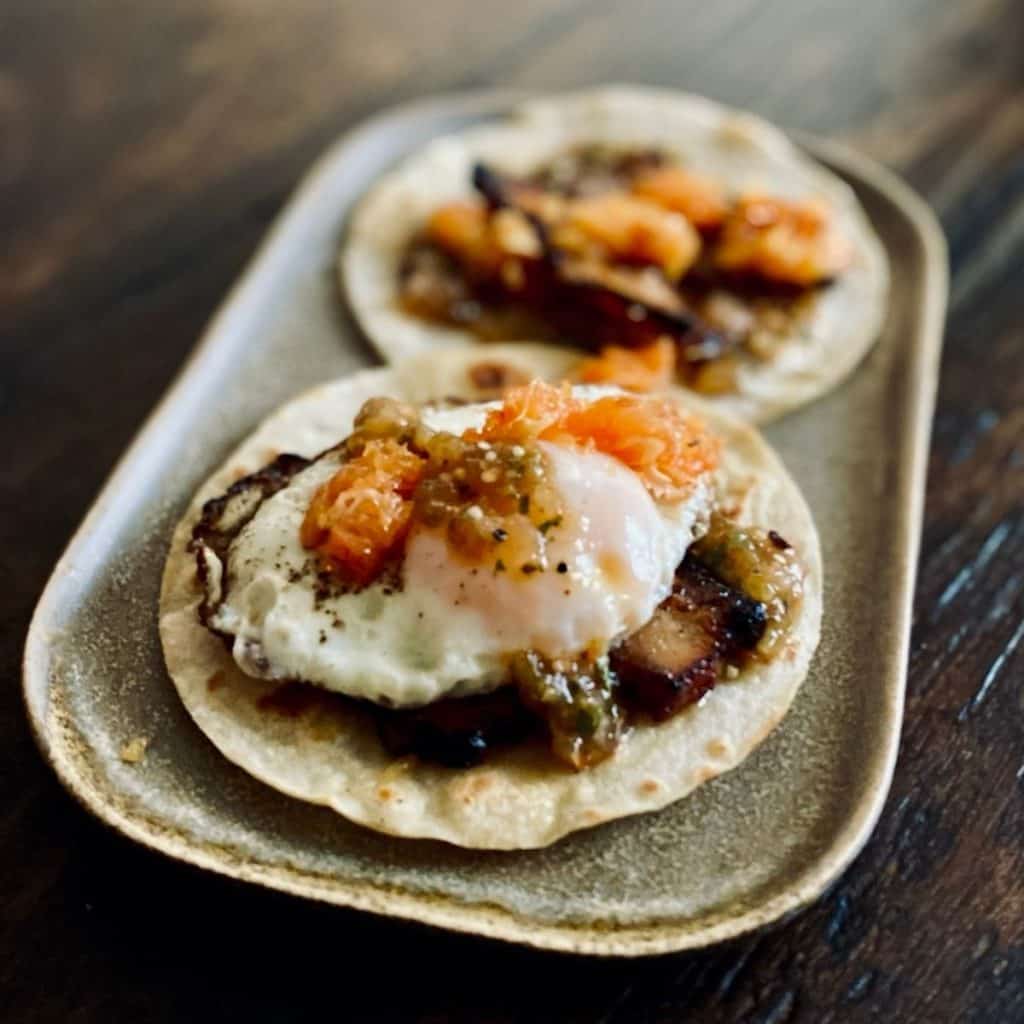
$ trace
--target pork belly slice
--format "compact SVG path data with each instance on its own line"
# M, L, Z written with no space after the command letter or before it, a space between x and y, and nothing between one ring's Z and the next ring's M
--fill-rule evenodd
M626 704L660 722L673 716L685 707L700 700L715 685L725 667L755 649L766 627L766 610L764 605L722 582L692 556L687 556L677 571L673 594L660 605L649 622L610 653L611 667L618 678L621 698Z

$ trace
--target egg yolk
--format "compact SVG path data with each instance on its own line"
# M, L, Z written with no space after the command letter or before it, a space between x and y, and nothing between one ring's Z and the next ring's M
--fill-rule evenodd
M614 458L597 451L540 442L536 445L547 463L550 482L563 510L557 525L551 526L542 537L542 558L523 563L513 547L513 537L492 544L486 561L476 562L453 556L448 533L414 522L406 545L403 576L407 590L478 620L474 642L495 653L530 649L552 658L589 650L603 653L615 637L640 627L670 590L673 573L690 539L690 531L662 513L638 477Z

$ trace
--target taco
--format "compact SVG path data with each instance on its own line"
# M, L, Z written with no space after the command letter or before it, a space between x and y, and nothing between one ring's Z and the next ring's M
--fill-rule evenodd
M390 362L437 346L484 341L543 340L591 350L573 369L578 380L648 390L674 383L699 392L727 412L755 422L769 420L830 390L855 367L876 338L884 315L889 270L883 249L853 191L833 173L804 155L778 129L759 119L693 95L618 86L528 102L508 118L434 141L382 178L356 207L340 258L343 286L354 314L374 345Z
M541 847L574 830L664 806L741 762L784 716L818 644L822 566L810 511L780 462L756 432L679 390L654 396L560 383L575 354L550 347L498 344L485 352L463 347L356 374L299 396L265 421L200 490L175 532L161 589L160 630L169 673L193 719L226 757L271 786L379 831L479 848Z

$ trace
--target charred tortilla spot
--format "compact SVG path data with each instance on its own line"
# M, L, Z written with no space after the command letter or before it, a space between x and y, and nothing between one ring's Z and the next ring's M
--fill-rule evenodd
M495 778L492 772L484 770L468 772L459 782L456 789L456 797L465 807L471 807L485 796L488 790L494 786Z
M493 787L495 779L492 773L488 772L480 772L473 775L469 780L466 788L468 793L473 796L480 796Z

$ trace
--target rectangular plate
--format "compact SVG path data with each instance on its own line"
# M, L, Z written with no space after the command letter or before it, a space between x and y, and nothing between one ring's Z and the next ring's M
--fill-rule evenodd
M371 362L372 357L341 309L333 268L348 209L381 171L432 137L502 114L514 98L491 93L423 101L374 119L341 141L316 165L211 324L197 350L118 466L57 566L35 613L25 652L24 682L27 705L40 748L71 793L106 823L151 848L214 871L308 897L543 947L601 954L636 955L700 946L764 925L817 897L859 851L877 819L891 778L901 718L913 577L918 548L925 466L946 294L945 246L931 213L906 187L876 165L832 146L808 140L804 145L854 186L884 242L895 274L889 310L881 342L851 379L835 393L766 430L804 490L820 527L826 572L824 632L812 671L783 724L746 763L659 814L630 818L570 837L544 850L508 854L465 851L439 843L383 837L266 788L223 759L190 721L165 673L156 627L158 587L171 530L194 490L260 418L299 389ZM118 752L137 735L151 741L142 763L125 764Z

